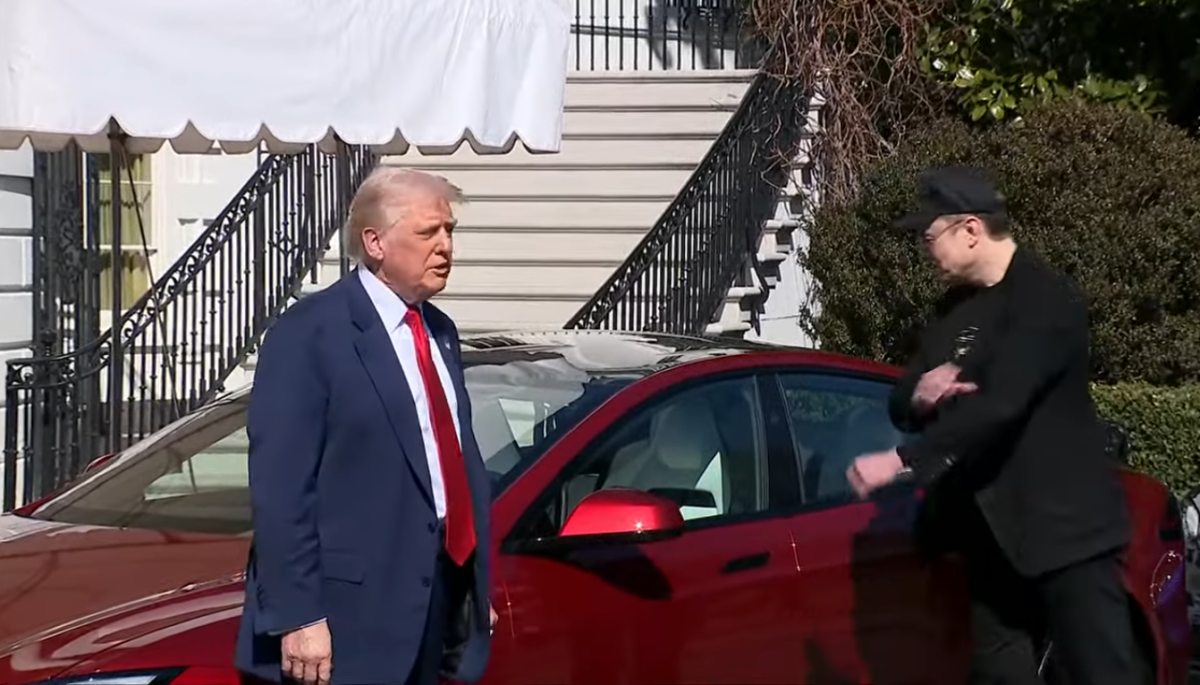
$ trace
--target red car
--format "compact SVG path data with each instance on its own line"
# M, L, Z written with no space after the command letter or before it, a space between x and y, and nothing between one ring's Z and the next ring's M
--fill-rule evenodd
M649 335L555 332L468 338L463 355L479 441L494 479L494 603L499 615L487 685L845 683L959 684L965 682L968 635L963 577L953 558L930 564L917 555L911 535L920 494L899 483L868 502L853 499L843 474L853 456L904 440L889 423L885 403L897 369L830 354L715 340ZM241 681L230 665L243 594L241 578L251 534L244 426L248 392L243 389L187 417L88 472L65 490L0 518L0 685L233 685ZM1137 525L1125 580L1142 611L1138 623L1161 683L1183 684L1190 636L1183 576L1184 542L1176 502L1160 482L1128 472L1124 477Z

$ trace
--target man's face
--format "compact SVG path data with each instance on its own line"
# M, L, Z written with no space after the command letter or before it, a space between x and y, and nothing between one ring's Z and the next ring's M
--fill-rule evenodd
M381 274L411 305L423 302L442 291L446 286L451 269L453 248L453 232L456 222L450 205L446 200L434 195L420 193L403 198L404 202L397 202L386 207L383 214L391 224L390 228L382 231L368 229L364 231L364 247L368 255L378 261Z
M978 243L979 231L982 225L976 217L940 217L934 221L926 231L923 237L926 249L944 278L953 282L965 280L971 272L976 256L975 247Z

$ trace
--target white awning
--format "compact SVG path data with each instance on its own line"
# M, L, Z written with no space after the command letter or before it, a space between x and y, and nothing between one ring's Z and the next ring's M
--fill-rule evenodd
M108 152L110 121L128 136L126 147L132 152L153 152L167 141L180 153L207 152L217 143L228 152L251 151L264 141L274 151L291 151L314 142L332 150L337 138L351 144L370 144L382 153L401 153L411 144L427 152L451 151L465 140L478 152L505 152L519 139L531 151L554 152L559 149L570 21L557 0L0 0L0 149L13 149L29 139L37 150L58 150L74 139L85 151Z

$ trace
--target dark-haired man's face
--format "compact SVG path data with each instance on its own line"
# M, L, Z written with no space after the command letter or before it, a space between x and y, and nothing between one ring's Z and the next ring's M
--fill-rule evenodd
M976 249L985 228L980 220L973 216L951 216L937 218L926 231L923 237L926 250L945 279L952 282L963 282L973 270L976 257Z

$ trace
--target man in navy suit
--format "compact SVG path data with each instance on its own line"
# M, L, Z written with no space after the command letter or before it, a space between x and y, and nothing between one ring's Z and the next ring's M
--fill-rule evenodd
M283 314L262 342L248 416L250 489L253 508L254 542L247 568L245 605L235 657L240 670L274 681L345 685L431 685L443 677L475 682L483 675L495 618L488 599L490 485L474 436L455 324L427 300L445 287L452 263L453 205L461 200L460 190L438 176L383 166L369 176L354 198L345 232L346 248L360 266L328 289L301 300Z

